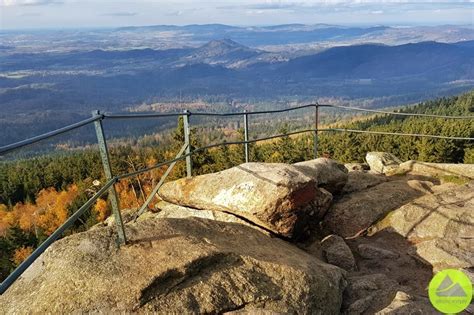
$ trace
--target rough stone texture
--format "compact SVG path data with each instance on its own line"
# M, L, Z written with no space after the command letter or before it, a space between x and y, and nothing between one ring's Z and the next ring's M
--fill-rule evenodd
M351 193L373 187L389 180L383 175L376 174L369 172L355 171L351 171L348 175L348 180L342 191L343 194Z
M306 175L315 180L315 181L319 188L320 186L333 194L339 193L347 182L348 174L347 176L348 171L343 165L336 161L326 158L320 158L312 160L301 162L292 165Z
M330 235L321 240L321 248L325 258L328 263L335 265L344 269L348 271L354 270L356 267L355 259L349 247L341 237L337 235Z
M456 176L465 177L470 179L474 179L474 164L460 164L438 163L429 163L411 160L400 164L399 170L407 173L428 175L435 176Z
M312 206L315 200L323 196L316 187L313 179L300 172L297 168L290 165L279 163L247 163L216 173L203 175L192 178L185 178L164 184L160 190L159 194L163 200L179 205L198 209L228 212L246 219L277 234L287 237L296 237L298 233L302 233L310 218L315 212Z
M368 259L395 259L399 257L399 254L396 253L392 251L368 244L360 244L358 247L358 252L361 257Z
M345 237L351 237L370 227L374 223L393 210L424 194L424 192L420 191L415 183L419 184L419 181L402 179L382 183L372 188L346 195L334 202L328 211L323 221L323 226L329 233L333 233Z
M421 197L393 211L369 230L370 235L374 235L377 231L385 230L398 233L415 244L418 255L432 265L435 270L448 267L455 268L462 268L474 266L474 222L474 181L466 185L452 187L448 190L438 189L440 192Z
M125 226L130 243L119 250L115 247L115 237L113 228L107 227L92 230L67 237L53 244L0 298L0 314L61 313L172 313L179 314L202 313L218 313L241 309L261 309L279 312L315 314L338 314L345 282L342 269L323 263L296 247L280 239L272 238L244 225L193 218L185 219L152 219Z
M121 209L120 214L121 212L122 222L125 223L132 221L137 211L136 209ZM115 217L112 213L110 216L106 218L103 222L99 223L96 225L97 227L106 226L115 226Z
M379 173L383 174L387 172L393 171L393 170L398 168L400 163L403 163L396 157L392 153L382 152L369 152L366 156L366 160L370 167L370 170Z
M431 314L435 315L439 314L433 307L429 301L427 297L416 296L408 294L402 291L398 291L395 296L392 302L385 308L375 313L377 315L414 315Z
M242 224L254 228L265 234L269 234L267 231L234 215L225 212L208 210L201 210L184 207L166 202L167 201L161 201L156 204L156 208L160 212L155 213L151 216L146 216L146 220L150 217L163 218L173 218L178 219L194 217L218 221L224 222L228 222ZM140 216L138 220L142 220Z
M344 292L343 309L343 314L353 315L360 314L371 314L389 304L395 295L398 285L395 281L382 274L372 274L370 275L356 275L348 277L348 286Z
M366 163L346 163L344 165L349 172L356 171L366 171L370 170L370 168L368 164Z
M313 216L316 218L318 222L323 219L323 218L327 212L330 207L333 200L333 195L328 191L323 188L318 188L318 198L316 198L313 202L313 209L315 210L315 214Z
M426 289L433 276L432 267L424 262L416 253L414 245L397 233L382 231L372 236L362 236L345 241L353 252L357 264L358 270L349 275L361 276L375 274L383 274L388 278L399 284L397 290L401 290L410 294L419 295L426 295ZM369 259L361 257L358 249L361 244L368 245L393 252L399 254L399 258L389 258ZM387 299L385 304L381 305L377 310L387 307L392 299Z

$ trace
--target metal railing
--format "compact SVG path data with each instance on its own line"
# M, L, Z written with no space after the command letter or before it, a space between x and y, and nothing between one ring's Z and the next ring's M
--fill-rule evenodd
M111 204L117 230L117 242L119 246L127 242L124 226L120 213L119 202L114 186L119 180L139 175L163 166L169 166L142 206L135 215L134 220L147 209L150 203L178 161L186 160L186 177L192 177L192 166L191 155L216 147L228 145L244 145L245 162L249 162L249 144L272 139L306 133L314 133L314 157L317 158L319 132L341 132L404 136L473 141L473 137L454 137L435 135L359 130L339 128L319 128L319 109L323 107L329 107L338 109L390 115L410 116L451 119L474 119L474 116L451 116L394 112L324 104L310 104L301 106L278 110L233 112L234 113L192 112L186 110L181 113L152 113L138 114L134 113L120 114L103 114L96 110L92 112L92 117L56 130L5 146L0 147L0 156L49 138L68 132L89 124L94 124L102 163L107 181L100 190L96 193L56 230L0 284L0 294L3 294L42 253L69 228L102 196L107 192ZM184 144L174 159L128 173L119 175L113 175L111 168L109 153L102 123L104 119L160 118L167 117L179 117L183 117L184 129ZM190 120L191 116L242 116L244 123L244 140L218 143L209 145L191 150L190 139L191 135ZM251 115L280 113L303 109L314 108L314 128L291 132L253 139L249 139L249 119Z

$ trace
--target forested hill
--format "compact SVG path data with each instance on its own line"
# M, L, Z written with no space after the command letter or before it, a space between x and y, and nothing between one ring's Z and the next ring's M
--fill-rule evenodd
M99 155L96 150L87 149L16 161L0 162L0 280L25 258L35 247L58 227L88 199L99 188L93 185L94 179L104 182ZM319 137L318 156L326 156L344 162L363 161L365 154L370 151L384 151L393 153L403 160L413 159L434 162L474 163L474 142L468 141L330 132L320 132ZM468 137L474 137L474 120L459 120L379 115L362 121L340 124L341 128ZM183 143L183 125L181 120L176 129L163 136L160 145L143 146L126 144L111 147L113 174L121 174L172 159ZM313 158L313 134L309 133L298 137L284 137L271 142L264 142L250 145L250 161L279 162L292 163ZM241 145L220 147L193 155L193 171L195 175L223 170L244 162L244 151ZM163 173L164 168L133 178L119 181L116 185L122 209L138 208ZM474 116L474 91L457 97L442 98L405 109L405 112L463 116ZM111 213L105 197L95 204L68 233L82 231L103 220ZM172 172L170 179L185 176L185 166L181 161ZM205 145L193 131L191 141L193 148ZM284 133L295 128L289 125L275 133ZM223 130L222 139L226 136Z
M322 149L327 154L343 161L362 160L365 152L377 150L391 152L405 160L413 159L432 162L474 163L474 143L470 141L437 139L414 137L357 134L337 134L331 133L322 135L321 143ZM343 128L365 130L394 132L416 134L427 134L447 136L474 137L474 119L452 119L417 117L385 115L379 115L374 118L337 126ZM401 110L401 112L453 116L474 116L474 91L462 95L429 101Z

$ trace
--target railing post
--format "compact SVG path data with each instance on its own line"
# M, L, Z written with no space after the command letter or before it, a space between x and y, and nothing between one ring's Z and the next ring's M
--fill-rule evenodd
M186 158L186 170L187 176L188 178L192 177L192 164L191 155L188 155L191 153L190 132L189 119L190 113L188 110L184 110L183 120L185 144L187 145L186 150L186 154L188 154Z
M113 177L110 163L110 159L107 145L104 133L102 122L102 118L95 120L94 122L99 148L100 153L105 174L107 181L111 180ZM109 188L109 199L112 207L112 211L114 215L118 234L118 244L126 244L126 237L123 223L120 211L119 202L114 184ZM93 117L101 116L100 112L96 110L92 112Z
M316 159L318 156L318 141L319 115L319 106L317 103L315 106L315 123L314 142L314 158Z
M249 138L249 132L248 119L248 115L247 110L244 110L244 139L246 142L244 147L245 149L245 162L248 163L249 161L249 142L248 144Z

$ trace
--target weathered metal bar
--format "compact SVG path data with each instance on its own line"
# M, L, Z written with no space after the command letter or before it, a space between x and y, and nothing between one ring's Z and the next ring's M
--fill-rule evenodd
M184 113L183 118L184 134L186 149L186 155L187 153L186 160L186 168L187 176L188 178L192 177L192 167L191 152L190 131L189 118L190 114L188 110L185 110Z
M150 118L171 117L178 117L182 115L181 113L144 113L140 114L134 113L112 114L108 114L104 113L103 116L108 119L124 119L145 118Z
M102 118L94 121L95 128L101 157L104 170L105 174L107 180L111 180L113 177L110 163L110 159L107 145L106 140L104 134L102 123ZM119 202L116 191L114 185L111 185L109 192L109 199L112 207L112 211L114 215L118 234L118 244L126 244L126 237L122 219L120 211ZM97 110L92 112L93 117L101 117L101 113Z
M178 161L173 161L169 166L163 175L158 183L149 195L147 199L141 207L137 213L134 218L134 222L141 214L143 214L148 207L149 203L153 200L154 196L156 195L166 179ZM184 144L176 156L175 160L176 159L182 156L188 145Z
M245 150L245 162L248 163L249 161L249 142L248 144L249 136L249 130L248 119L248 115L247 110L244 110L244 138L245 142L244 146Z
M291 111L301 109L312 107L316 106L316 104L306 104L308 105L297 106L278 110L256 111L251 111L247 112L249 115L264 114L278 113ZM233 116L242 115L242 112L228 113L221 113L201 112L193 112L190 114L197 116Z
M474 139L473 137L464 137L446 136L442 136L426 134L403 133L392 132L388 132L363 130L350 129L340 128L330 128L326 129L319 129L319 131L339 132L360 133L368 134L387 135L403 136L418 137L425 137L430 138L441 139L458 140L473 141Z
M318 135L319 117L319 107L320 106L316 105L315 110L315 122L314 141L314 158L316 159L318 156Z
M55 231L37 248L0 284L0 294L2 294L12 285L14 281L20 277L23 273L43 252L69 228L76 222L79 217L93 205L99 197L100 197L111 187L112 187L116 180L117 179L113 178L106 183L100 190L81 207L70 217Z
M426 117L434 118L455 119L474 119L474 115L466 116L455 116L441 115L429 114L413 113L393 112L378 110L361 108L337 105L318 105L321 106L337 108L350 111L360 111L372 113L384 114L401 116Z
M12 151L38 142L42 140L50 138L84 126L101 118L102 117L92 117L81 121L64 127L56 130L52 131L27 139L11 144L4 146L0 147L0 155L2 155Z

